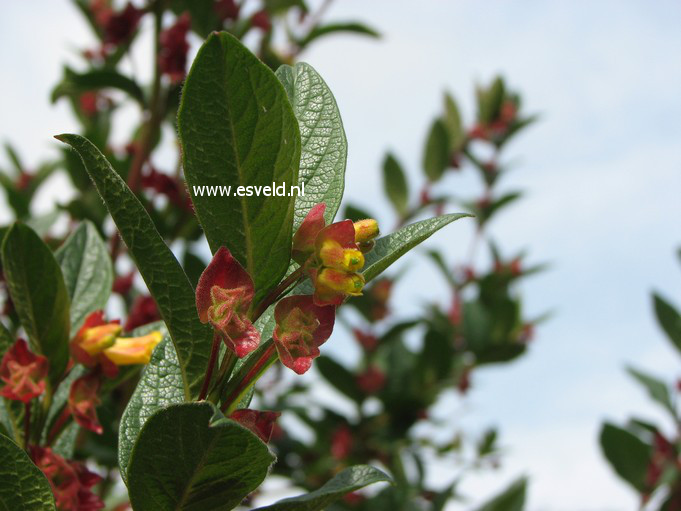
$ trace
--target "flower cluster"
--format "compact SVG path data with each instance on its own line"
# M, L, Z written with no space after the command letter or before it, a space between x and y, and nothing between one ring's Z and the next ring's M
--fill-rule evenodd
M363 220L354 223L349 220L340 221L326 226L323 215L326 207L323 202L312 208L293 237L292 257L299 264L304 267L311 277L315 286L314 301L315 305L340 305L347 296L360 296L364 285L364 279L358 271L364 267L364 253L373 248L373 240L378 234L378 226L376 221L372 219Z
M5 353L0 364L0 380L5 383L0 392L0 396L10 399L27 403L43 394L45 388L45 380L48 374L48 361L46 357L34 354L29 351L26 341L19 338Z
M55 503L58 510L63 511L69 510L88 511L96 511L105 507L101 499L92 491L92 487L101 482L101 476L89 471L82 463L71 460L67 460L53 452L51 448L34 446L30 450L31 457L38 468L44 473L48 480L55 498Z
M160 34L160 43L159 66L162 73L167 75L173 83L179 82L184 78L186 69L187 54L189 49L189 44L187 40L187 35L191 26L191 18L188 11L179 16L174 24Z

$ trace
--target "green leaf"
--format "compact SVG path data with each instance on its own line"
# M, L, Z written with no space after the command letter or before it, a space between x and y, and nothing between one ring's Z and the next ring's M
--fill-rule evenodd
M432 125L427 138L423 160L423 169L430 182L435 182L439 180L449 166L450 162L450 153L449 134L446 126L442 120L436 119Z
M676 411L668 386L663 382L651 376L630 367L627 370L640 384L646 388L651 398L666 408L676 418Z
M357 465L345 469L317 490L308 494L284 499L268 506L258 508L253 511L321 511L347 494L358 490L366 486L380 482L392 482L391 478L381 471L368 465Z
M309 45L313 41L319 38L330 34L339 33L351 33L359 35L363 35L374 38L380 38L380 33L374 29L362 23L354 22L334 23L324 25L317 25L303 38L298 42L298 46L302 49Z
M365 266L362 273L367 283L376 277L403 255L442 228L454 221L471 215L459 213L445 215L410 224L392 234L378 239L373 250L365 255Z
M500 77L496 77L488 90L480 90L478 94L478 109L479 107L478 118L483 124L487 124L495 120L498 116L505 97L505 87L503 79Z
M83 73L79 73L67 67L64 70L64 76L61 82L52 90L51 99L53 103L63 96L74 96L79 95L85 92L103 89L116 89L124 92L143 106L145 105L144 93L138 84L132 79L112 69L95 69Z
M161 343L155 348L149 363L144 369L141 377L135 389L121 418L119 430L118 453L118 459L121 476L127 485L127 474L131 453L139 434L147 420L156 412L162 408L174 404L181 404L184 400L184 391L181 371L175 350L169 338L165 337Z
M112 264L107 249L96 228L91 222L85 221L78 226L55 253L55 258L60 265L68 293L71 300L70 316L71 320L71 336L75 335L87 316L92 312L105 307L111 293L114 277Z
M479 508L478 511L522 511L524 507L526 495L527 478L521 478L515 482L500 494Z
M0 322L0 360L6 351L14 342L13 336L11 334L4 325L4 324Z
M304 186L305 194L296 198L294 218L294 231L298 228L304 218L312 207L321 202L326 202L325 218L328 224L332 222L339 208L344 189L344 180L347 156L347 141L339 110L333 95L325 82L311 65L304 63L298 63L293 67L286 65L282 66L277 70L276 75L282 83L290 101L299 125L302 144L298 184Z
M386 194L395 208L400 217L406 216L408 209L409 192L406 177L401 165L391 153L388 153L384 159L383 168L384 187Z
M289 186L297 184L300 155L300 135L297 121L282 85L272 72L233 36L223 32L212 34L200 49L185 82L178 118L185 173L196 212L213 253L225 245L255 280L256 301L277 284L289 267L295 196L276 197L258 196L236 197L238 186L272 187L273 183ZM193 186L232 186L231 196L212 197L195 194Z
M65 370L69 355L68 345L69 335L69 298L60 268L48 246L26 225L15 223L10 229L5 237L2 247L2 260L10 294L22 325L26 331L32 350L47 357L50 365L50 378L52 382L57 381Z
M321 356L315 361L315 365L320 373L327 381L331 385L343 394L357 402L362 402L366 396L357 385L355 375L342 365L331 358L326 356Z
M660 325L667 335L669 339L676 348L681 352L681 316L673 306L671 305L659 295L654 292L653 296L655 312Z
M56 509L51 489L48 481L44 474L36 467L25 452L7 437L0 434L0 509L7 511L52 511Z
M445 93L445 111L444 122L449 134L450 146L453 150L459 150L463 144L466 138L466 136L459 110L455 100L449 93Z
M129 494L132 506L137 511L156 511L160 509L195 511L209 510L216 511L226 511L234 508L263 481L274 458L264 443L252 433L231 420L223 418L210 422L216 411L211 404L203 402L173 405L156 413L147 420L133 449L128 472Z
M72 146L80 155L87 171L110 212L129 251L158 306L161 316L167 327L176 349L185 384L185 394L187 398L198 393L207 366L212 337L212 328L200 322L196 311L194 291L179 263L158 233L147 211L95 146L79 135L59 135L58 139Z
M652 447L644 442L631 432L606 422L602 428L600 435L600 443L604 454L617 474L639 491L643 492L646 488L646 478L647 470L652 454Z

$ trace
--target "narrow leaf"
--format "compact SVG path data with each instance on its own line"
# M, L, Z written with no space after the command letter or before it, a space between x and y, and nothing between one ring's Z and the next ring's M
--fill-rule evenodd
M461 214L449 214L410 224L392 234L378 239L373 250L366 255L363 273L366 283L376 277L403 255L445 226L456 220L471 215Z
M264 443L252 433L229 419L223 418L211 423L215 410L212 405L204 402L171 406L157 412L147 420L134 447L128 471L129 494L132 506L137 511L155 511L162 509L201 511L199 510L228 511L235 507L263 481L274 458Z
M322 78L308 63L298 63L293 67L286 65L282 66L277 70L276 75L282 83L290 101L299 125L302 145L298 183L305 186L305 194L296 198L294 218L294 232L297 228L312 207L321 202L326 202L325 218L328 223L332 222L339 208L344 189L344 180L347 156L347 141L340 114L334 96Z
M384 187L386 194L400 216L403 217L408 213L408 204L409 196L408 185L405 174L400 164L394 156L390 153L386 155L383 165L383 169Z
M121 418L119 430L118 459L121 476L127 485L127 472L133 447L143 426L150 417L161 408L174 404L181 404L184 400L184 393L182 375L174 346L166 336L163 341L156 347L149 364L145 367L139 382L133 393Z
M450 146L454 151L460 149L466 137L459 110L455 100L449 93L445 93L445 112L444 121L449 134Z
M103 199L145 282L155 300L175 346L185 382L185 397L198 393L207 366L212 336L212 328L201 323L196 312L194 291L179 263L158 233L147 211L95 146L79 135L59 135L58 139L72 146L80 155L87 171Z
M423 160L423 166L425 174L431 182L435 182L440 179L450 163L450 153L449 134L445 125L442 120L436 119L432 125L427 138Z
M46 356L49 361L51 382L57 381L64 372L68 359L69 321L69 298L61 271L49 247L26 225L16 223L11 227L4 240L2 247L2 260L10 294L20 320L28 336L32 350Z
M674 417L676 417L676 412L668 386L663 382L649 375L632 368L628 368L628 372L647 390L650 397L671 412Z
M326 35L344 32L368 36L374 38L380 38L380 33L374 29L361 23L353 22L347 22L345 23L334 23L320 26L316 26L302 39L297 44L302 48L307 46L313 41Z
M91 222L85 221L72 233L55 253L56 260L60 264L67 290L71 300L70 316L71 320L71 336L75 335L89 313L105 307L111 292L114 277L112 264L107 249L96 228Z
M330 384L343 394L357 402L362 402L365 397L365 395L358 386L354 375L346 368L330 357L322 356L316 360L315 364L318 370L326 380Z
M258 508L253 511L321 511L347 494L358 490L366 486L380 482L392 482L391 478L381 471L373 467L365 465L357 465L345 469L317 490L305 495L284 499L272 505Z
M681 316L676 309L659 295L654 292L653 296L655 312L659 323L661 327L665 332L672 343L680 352L681 350Z
M523 511L525 503L527 480L526 478L522 478L510 485L507 489L479 508L478 511Z
M178 120L185 174L196 212L212 251L216 252L222 246L226 246L254 279L256 290L256 301L279 282L286 271L290 258L293 212L295 200L288 187L297 184L300 155L300 137L297 121L282 85L271 71L234 37L224 32L211 34L199 51L184 85ZM231 186L231 195L215 197L195 193L195 186ZM271 187L285 185L286 196L264 196L264 187ZM240 187L251 186L252 196L237 196Z
M116 89L124 92L143 106L145 104L144 93L138 84L132 79L112 69L97 69L89 71L83 73L79 73L67 67L64 70L64 76L61 82L53 89L51 97L52 102L56 102L61 97L68 95L78 95L90 91L104 89Z
M48 481L44 474L36 467L25 452L6 436L0 435L0 490L0 508L7 511L52 511L56 509L51 489Z
M617 474L639 491L644 491L646 487L646 475L652 452L652 447L644 442L631 432L606 422L603 426L600 435L600 443L604 454Z

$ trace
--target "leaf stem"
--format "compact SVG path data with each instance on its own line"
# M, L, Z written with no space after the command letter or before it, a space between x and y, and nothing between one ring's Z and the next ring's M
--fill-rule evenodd
M52 445L59 435L70 418L71 414L67 406L65 406L61 413L53 425L48 434L47 439L47 445Z

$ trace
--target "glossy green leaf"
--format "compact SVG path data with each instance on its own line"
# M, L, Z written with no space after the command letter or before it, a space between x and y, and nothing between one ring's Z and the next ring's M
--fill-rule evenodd
M61 268L67 290L71 300L70 316L71 320L71 336L75 335L87 316L93 311L104 308L111 293L114 277L112 264L105 244L94 225L87 220L78 226L55 253L55 257Z
M48 481L44 474L34 465L24 450L7 437L0 435L0 508L4 511L52 511L56 509L51 489Z
M69 333L69 298L60 268L51 250L38 236L35 232L25 225L16 222L10 229L5 237L2 247L2 260L10 294L22 325L26 331L32 350L47 357L50 365L50 379L54 382L58 380L65 369L69 355L68 347Z
M449 93L445 93L444 101L445 103L445 109L444 122L449 135L450 147L454 150L460 149L466 139L466 135L459 110L455 100Z
M174 346L167 337L156 347L149 364L144 368L142 375L121 418L119 430L118 455L119 466L122 478L127 483L127 472L133 447L142 428L148 419L161 408L174 404L181 404L185 399L181 372Z
M391 478L381 471L368 465L357 465L345 469L317 490L308 494L284 499L268 506L258 508L253 511L321 511L347 494L358 490L369 485L381 482L392 482Z
M408 204L409 196L408 185L404 171L402 167L395 157L389 152L385 158L383 164L383 171L384 187L386 194L393 205L398 214L402 217L406 216L408 209Z
M669 388L665 383L649 375L632 368L627 368L628 372L647 390L650 397L671 412L673 416L676 416L676 411Z
M159 411L147 420L134 447L128 471L129 494L132 506L137 511L177 510L188 511L226 511L234 508L263 481L274 458L264 443L252 433L229 419L221 418L213 421L215 410L212 405L202 402L170 406Z
M449 135L446 126L442 120L436 119L431 126L426 142L425 150L423 158L423 169L430 182L435 182L440 179L450 164L450 152Z
M374 29L362 23L354 22L348 22L344 23L334 23L316 26L303 38L297 43L301 48L305 48L307 46L313 41L321 37L331 34L346 33L350 33L358 35L362 35L374 38L380 38L380 33Z
M275 74L282 83L290 101L299 124L302 148L298 183L305 186L305 194L296 198L294 218L294 232L311 208L322 201L326 203L325 219L328 223L332 222L339 208L344 189L344 180L347 156L347 141L340 114L334 96L322 78L308 63L298 63L293 67L286 65L279 68Z
M609 423L605 423L602 428L600 435L600 443L604 454L617 474L639 491L644 491L646 487L646 476L648 467L652 454L652 447L644 442L638 437L629 431Z
M512 484L504 491L482 506L478 508L478 511L523 511L525 504L527 482L527 478L521 478Z
M290 186L297 183L300 154L300 135L297 121L283 87L274 74L234 37L224 32L211 35L200 49L185 82L178 118L185 174L196 212L212 251L216 252L222 246L226 246L254 279L257 300L279 282L289 266L295 196L273 197L254 193L274 184ZM231 186L231 195L218 197L196 194L194 186ZM236 196L240 186L253 186L253 196Z
M72 146L80 155L87 171L104 201L146 284L155 300L175 346L183 375L186 397L198 393L207 366L212 337L212 329L207 325L200 323L196 309L194 291L179 263L158 233L147 211L95 146L79 135L61 135L57 138Z
M676 348L681 352L681 316L675 308L659 295L654 293L653 296L655 312L659 323L661 327L667 335L669 339Z
M83 73L79 73L67 67L64 70L64 75L61 82L53 89L51 97L53 103L63 96L67 96L79 95L86 92L103 89L116 89L124 92L134 99L142 105L145 103L143 91L137 83L132 79L112 69L95 69Z
M376 277L403 255L442 228L454 221L471 215L463 214L448 214L407 225L394 233L378 239L373 250L365 255L365 266L362 273L367 283Z

